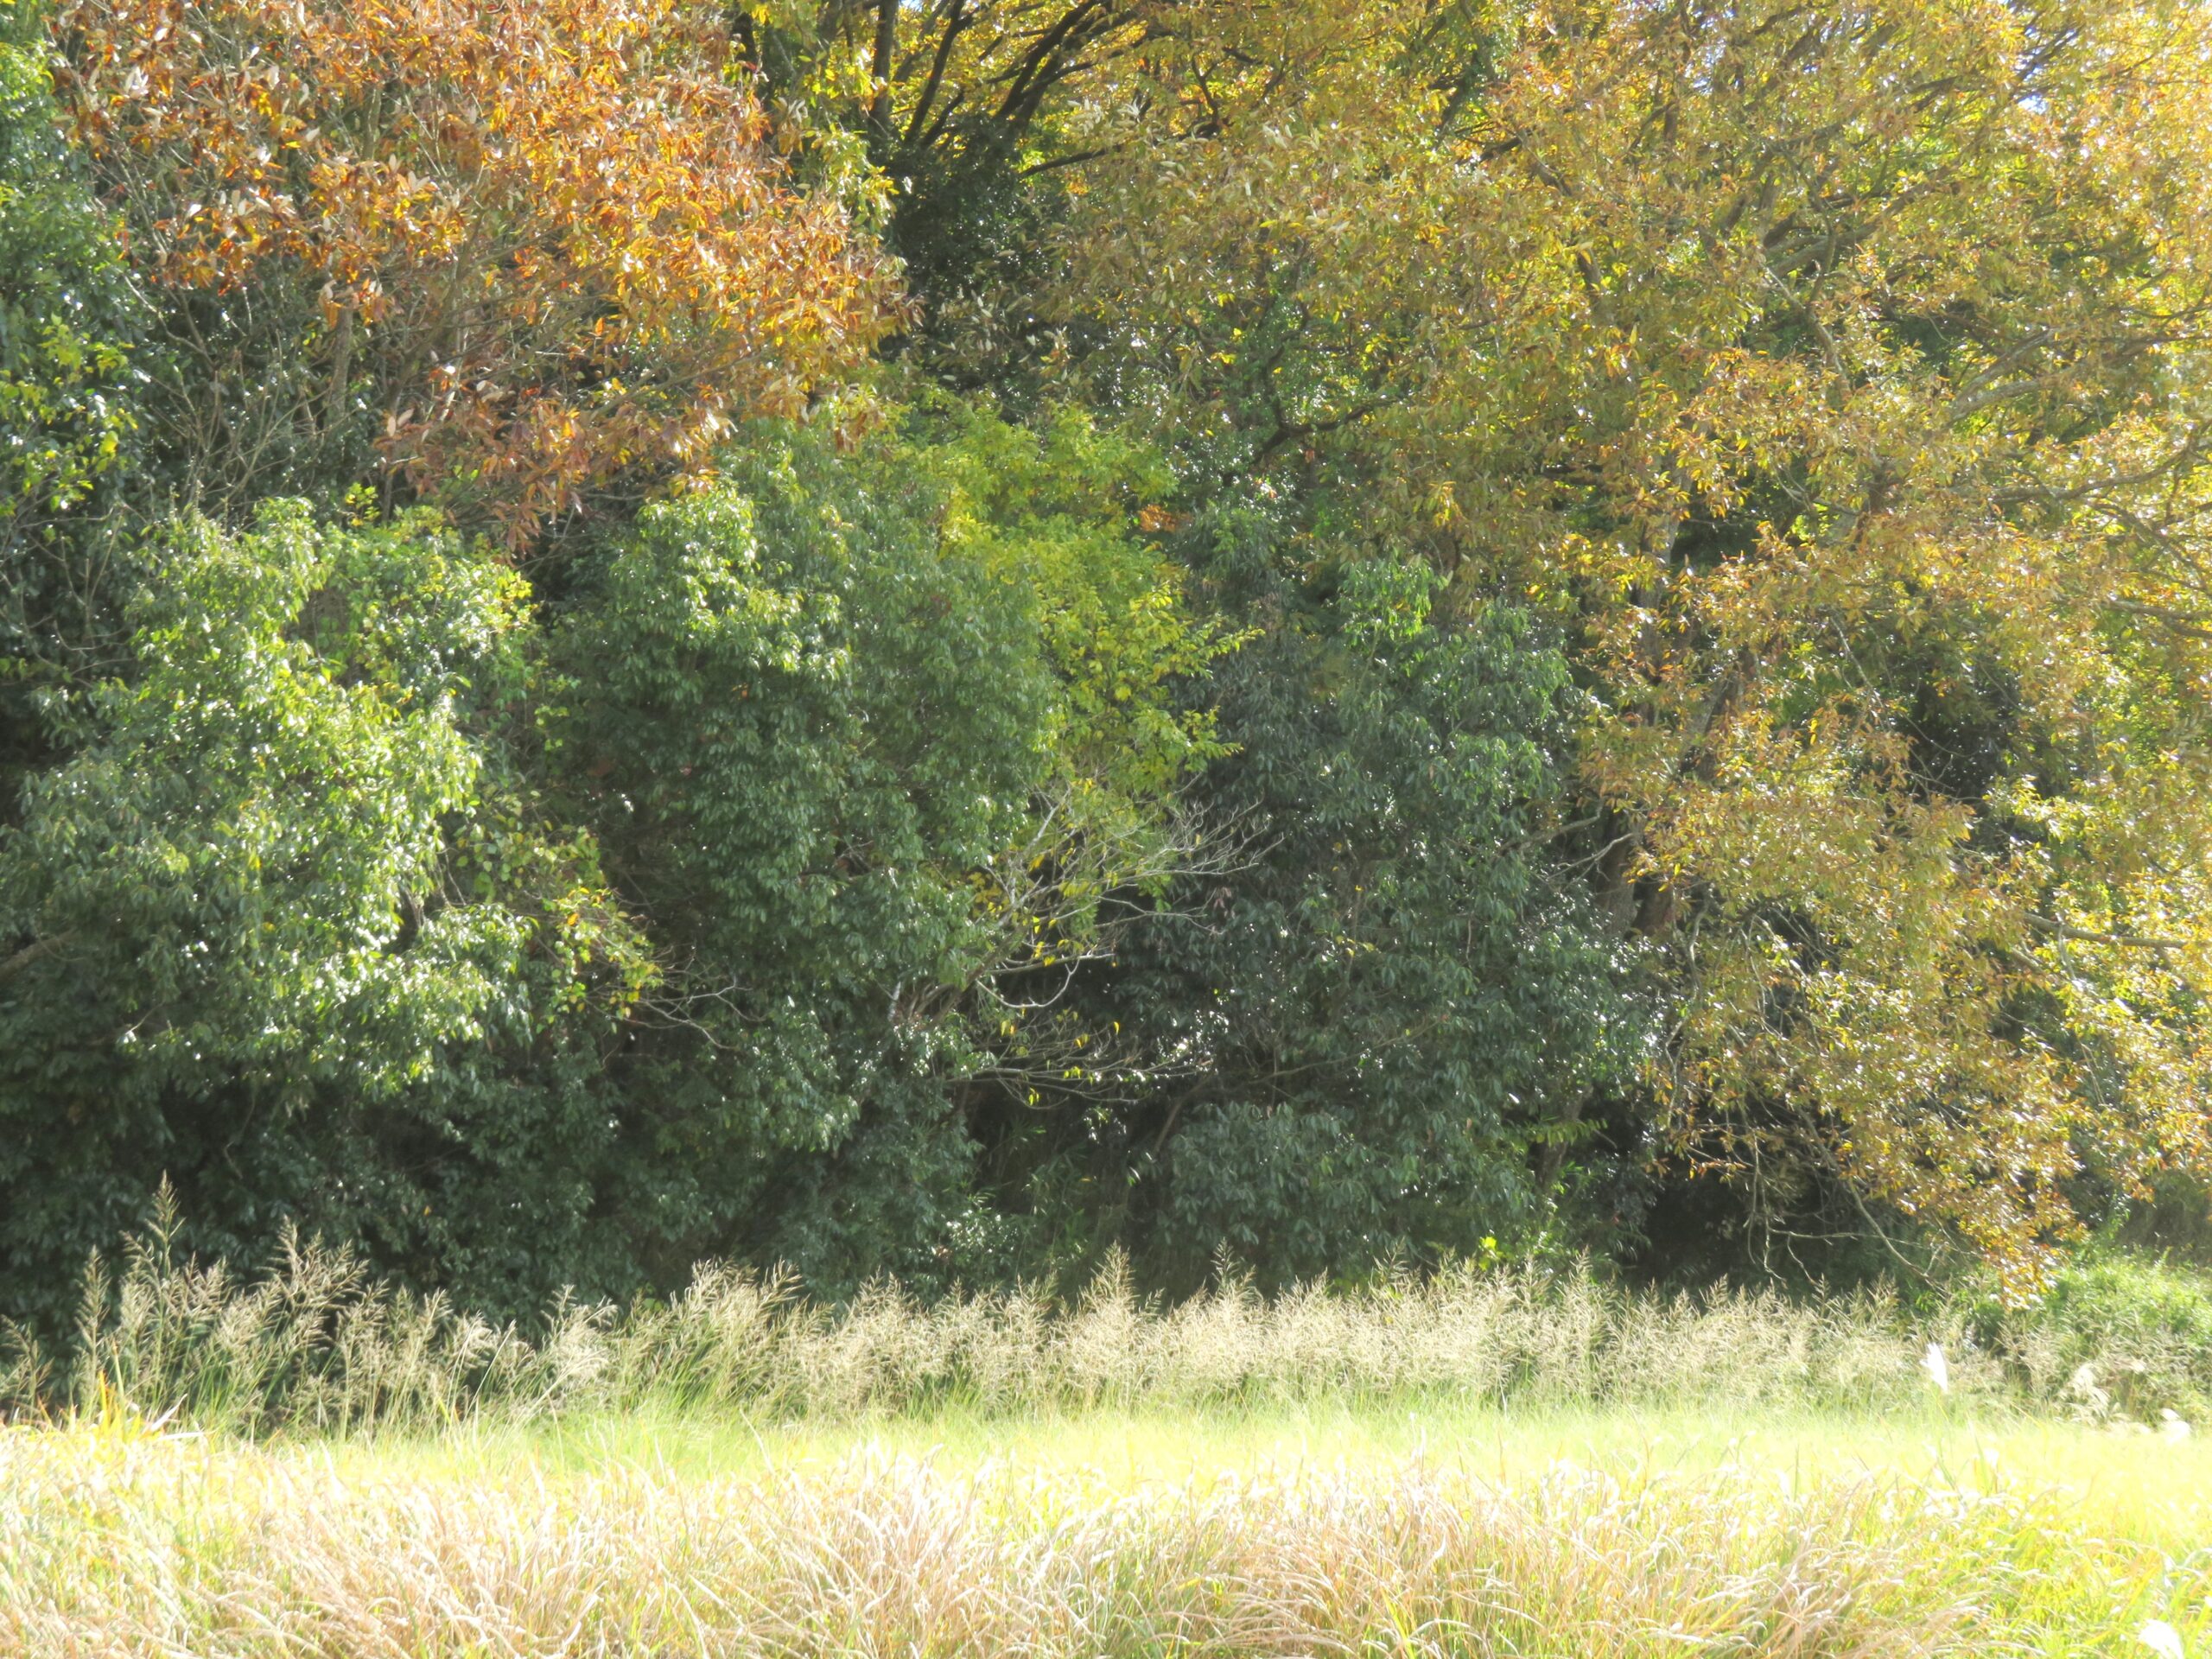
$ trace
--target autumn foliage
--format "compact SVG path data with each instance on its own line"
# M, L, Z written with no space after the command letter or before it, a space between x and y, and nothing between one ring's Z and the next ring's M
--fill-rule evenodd
M700 1254L786 1261L839 1286L888 1268L938 1284L1071 1274L1122 1248L1152 1286L1188 1288L1225 1248L1274 1281L1564 1246L1719 1269L1974 1262L2014 1300L2036 1297L2088 1233L2183 1206L2212 1227L2212 13L2198 0L61 0L34 15L1 4L0 327L0 452L22 462L0 520L0 1255L86 1247L168 1173L211 1213L307 1213L428 1285L518 1300L560 1284L662 1285ZM375 734L433 734L359 766L364 796L429 803L402 837L327 801ZM241 588L291 599L245 628Z
M1417 545L1467 594L1517 594L1569 632L1591 702L1580 747L1584 865L1617 927L1661 953L1673 1013L1646 1072L1681 1151L1773 1197L1824 1179L1973 1243L2024 1294L2041 1281L2098 1182L2141 1197L2164 1173L2212 1164L2204 992L2212 977L2205 732L2212 721L2212 497L2203 369L2212 339L2212 179L2202 160L2212 35L2201 7L2159 4L1698 3L1466 10L1373 4L1193 11L1126 75L1151 119L1090 173L1071 302L1128 346L1111 360L1214 415L1214 445L1281 490L1357 509L1313 514L1313 551L1353 559Z
M591 489L697 465L743 416L802 412L822 384L855 367L897 317L895 270L832 196L794 188L716 6L681 0L75 0L57 16L66 102L112 197L127 210L136 259L156 283L224 292L290 281L312 303L297 346L326 365L332 410L365 397L385 460L416 492L483 511L517 543Z

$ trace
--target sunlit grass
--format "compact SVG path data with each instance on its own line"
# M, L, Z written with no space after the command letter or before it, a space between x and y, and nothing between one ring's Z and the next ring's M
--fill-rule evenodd
M1913 1326L1884 1291L1791 1300L1769 1288L1664 1296L1601 1282L1586 1268L1406 1274L1344 1292L1309 1286L1268 1299L1234 1281L1172 1306L1136 1295L1124 1270L1110 1266L1072 1306L1030 1292L957 1296L925 1305L884 1284L842 1306L811 1302L787 1279L708 1266L670 1303L558 1306L532 1328L495 1325L378 1281L345 1254L292 1247L256 1278L173 1259L159 1232L135 1244L112 1282L95 1264L73 1351L58 1366L29 1344L0 1355L0 1410L35 1416L118 1399L144 1413L258 1438L298 1433L360 1435L478 1421L512 1423L595 1414L679 1410L772 1420L969 1410L1001 1417L1109 1407L1154 1411L1327 1402L1669 1405L1720 1397L1766 1408L1898 1408L1930 1393L1920 1361L1930 1336L1953 1348L1952 1394L1997 1403L2049 1391L2035 1370L1978 1352L1952 1311L1932 1329Z
M96 1291L74 1359L49 1369L25 1349L0 1387L19 1421L0 1430L0 1659L571 1659L1021 1655L1038 1659L1239 1656L2125 1655L2212 1656L2212 1452L2202 1439L2133 1421L2066 1382L2070 1352L1976 1344L1970 1325L1913 1319L1880 1294L1791 1300L1765 1292L1666 1298L1603 1284L1588 1273L1476 1272L1262 1299L1234 1284L1173 1307L1146 1302L1111 1273L1072 1307L1012 1294L918 1304L883 1288L844 1306L809 1303L781 1282L712 1270L674 1305L559 1309L539 1328L495 1327L371 1281L347 1261L301 1251L245 1284L143 1248ZM2117 1346L2097 1362L2114 1378L2158 1374Z
M10 1654L286 1656L1129 1654L2135 1654L2148 1621L2170 1623L2191 1655L2212 1650L2212 1460L2203 1446L2056 1424L1909 1414L1892 1420L1780 1414L1747 1421L1718 1411L1405 1411L1304 1406L1234 1411L906 1415L844 1427L635 1414L356 1442L262 1446L156 1431L129 1416L0 1435L0 1650Z
M2076 1519L2181 1554L2212 1541L2212 1443L2007 1414L1986 1419L1941 1408L1854 1416L1829 1412L1729 1414L1707 1406L1636 1411L1575 1408L1523 1413L1448 1404L1402 1409L1323 1404L1178 1413L1101 1409L1011 1417L957 1410L842 1426L809 1419L774 1424L650 1411L584 1417L551 1424L472 1427L445 1434L316 1450L349 1473L559 1483L624 1470L677 1482L834 1471L861 1447L965 1478L991 1471L1039 1475L1080 1490L1122 1491L1148 1484L1238 1478L1253 1471L1325 1474L1407 1463L1459 1468L1504 1488L1529 1483L1561 1466L1592 1468L1624 1480L1773 1479L1781 1489L1859 1482L1992 1493L2037 1492L2063 1501Z

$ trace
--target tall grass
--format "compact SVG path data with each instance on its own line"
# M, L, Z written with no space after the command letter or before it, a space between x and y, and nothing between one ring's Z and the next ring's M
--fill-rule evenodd
M1261 1296L1235 1280L1173 1306L1138 1296L1116 1264L1070 1305L1027 1291L919 1302L887 1282L842 1305L810 1301L791 1276L709 1265L673 1300L617 1305L563 1301L531 1327L497 1323L378 1281L355 1255L289 1239L262 1272L246 1276L179 1256L174 1215L165 1212L109 1267L96 1259L88 1272L75 1341L57 1361L18 1332L0 1326L0 1419L132 1412L243 1434L356 1433L651 1408L792 1418L958 1409L981 1412L1436 1398L1503 1405L1675 1405L1716 1398L1740 1407L1885 1410L1936 1397L2101 1419L2200 1416L2212 1392L2212 1299L2196 1282L2150 1266L2098 1268L2043 1313L2012 1317L1967 1300L1910 1319L1888 1291L1797 1298L1760 1288L1665 1295L1607 1284L1585 1268L1473 1269L1386 1277L1363 1288Z
M1313 1404L1710 1408L1731 1427L1758 1409L1881 1410L1936 1399L1927 1345L1940 1345L1952 1403L2082 1410L2076 1344L2031 1351L2032 1328L1989 1340L1985 1310L1915 1323L1883 1294L1795 1300L1762 1291L1666 1297L1608 1286L1587 1271L1468 1271L1264 1298L1236 1282L1172 1306L1140 1298L1116 1268L1069 1306L1023 1293L917 1302L886 1285L841 1306L808 1300L788 1278L709 1268L669 1303L557 1306L533 1330L490 1323L379 1282L353 1256L289 1243L264 1272L244 1278L179 1257L162 1226L89 1275L77 1344L53 1366L19 1340L0 1380L14 1426L0 1424L0 1659L504 1659L1016 1655L1038 1659L1230 1656L1876 1656L2147 1652L2139 1632L2171 1623L2196 1654L2212 1640L2212 1548L2190 1554L2088 1519L2073 1497L1894 1479L1802 1478L1729 1458L1716 1470L1616 1476L1563 1465L1513 1479L1417 1455L1116 1485L1076 1468L989 1460L963 1474L868 1446L830 1467L801 1460L746 1478L606 1464L552 1481L535 1461L459 1469L416 1462L414 1442L359 1452L318 1437L683 1412L841 1422L946 1408L1008 1418L1105 1406L1135 1415ZM2132 1343L2174 1322L2133 1316L2110 1327Z
M1664 1297L1608 1287L1586 1271L1474 1270L1389 1280L1363 1290L1259 1296L1236 1282L1172 1306L1137 1297L1124 1271L1110 1268L1071 1306L1027 1293L963 1296L924 1305L885 1285L835 1307L806 1300L788 1277L708 1267L672 1301L556 1306L535 1331L495 1324L376 1281L353 1256L289 1243L264 1273L247 1280L177 1257L165 1226L132 1243L115 1274L95 1263L73 1354L56 1366L19 1337L0 1370L0 1408L16 1416L102 1412L120 1402L143 1414L241 1433L350 1433L650 1407L792 1416L905 1412L950 1405L979 1411L1438 1396L1508 1404L1670 1403L1718 1397L1739 1405L1883 1408L1927 1396L1926 1342L1948 1343L1950 1389L1996 1401L2006 1393L2003 1369L1955 1328L1911 1329L1880 1293L1796 1301L1765 1290Z
M1410 1656L1880 1656L2128 1652L2147 1618L2171 1618L2196 1642L2212 1626L2208 1566L2086 1531L2053 1504L2027 1496L1859 1483L1809 1487L1741 1477L1628 1481L1562 1466L1515 1490L1421 1461L1101 1491L1064 1478L983 1471L962 1478L872 1451L833 1469L684 1484L632 1469L563 1484L347 1478L326 1456L258 1451L221 1440L84 1429L0 1431L0 1655L137 1659L554 1659L554 1656L1028 1656L1032 1659L1349 1654Z

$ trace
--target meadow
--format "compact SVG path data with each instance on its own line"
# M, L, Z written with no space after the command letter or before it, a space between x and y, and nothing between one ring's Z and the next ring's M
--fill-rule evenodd
M255 1444L118 1418L0 1433L0 1649L12 1655L463 1656L561 1655L2066 1655L2203 1651L2212 1638L2212 1461L2201 1446L2069 1425L1688 1411L1503 1413L1362 1408L919 1416L838 1427L617 1418L383 1441Z
M17 1351L0 1465L0 1653L221 1659L761 1655L2139 1655L2212 1652L2212 1452L2150 1394L2177 1357L2143 1347L2075 1363L2058 1338L1978 1338L1964 1309L1909 1313L1887 1297L1659 1296L1611 1288L1585 1273L1476 1272L1264 1299L1236 1284L1175 1307L1142 1300L1111 1274L1072 1306L1004 1294L919 1306L887 1287L844 1307L816 1306L776 1280L711 1272L671 1304L558 1310L540 1331L495 1328L383 1288L344 1259L301 1250L250 1283L171 1261L153 1243L92 1287L81 1344L66 1366Z

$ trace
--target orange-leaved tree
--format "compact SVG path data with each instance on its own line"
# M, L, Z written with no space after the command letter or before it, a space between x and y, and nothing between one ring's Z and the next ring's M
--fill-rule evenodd
M516 546L591 493L688 467L747 415L796 412L854 369L899 317L897 271L834 193L798 188L743 67L730 56L722 9L697 0L66 0L54 19L62 91L104 185L127 212L136 262L155 284L191 300L175 330L188 452L214 493L268 486L256 473L271 444L365 428L385 477L495 525ZM256 398L281 381L284 394L251 440L238 435Z

